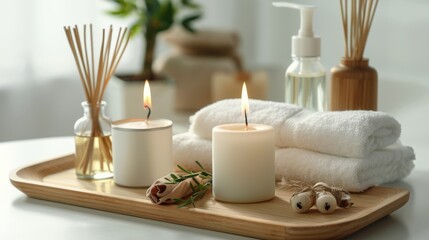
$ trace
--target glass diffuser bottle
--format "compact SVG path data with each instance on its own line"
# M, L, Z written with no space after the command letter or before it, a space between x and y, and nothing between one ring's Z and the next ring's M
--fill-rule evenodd
M76 152L75 168L78 178L85 179L104 179L113 177L111 134L111 120L105 116L104 111L106 104L103 100L100 104L91 104L85 101L81 103L84 110L84 116L75 122L74 129Z
M129 39L127 28L123 31L120 27L116 38L116 43L112 40L113 34L113 28L111 25L108 31L103 29L100 51L94 51L93 44L93 36L92 25L89 25L89 34L87 34L87 25L83 26L83 35L79 34L79 29L76 25L73 29L69 27L64 27L65 33L74 57L86 99L82 104L84 111L84 116L76 121L74 126L75 144L76 149L75 158L75 169L77 177L83 179L103 179L113 177L112 151L111 134L111 121L104 115L104 110L106 103L102 100L109 81L114 73L125 50ZM94 57L94 52L101 52L99 57Z

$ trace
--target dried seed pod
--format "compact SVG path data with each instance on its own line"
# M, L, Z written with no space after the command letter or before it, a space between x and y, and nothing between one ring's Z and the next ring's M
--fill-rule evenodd
M351 197L349 193L345 191L341 191L337 194L336 195L337 205L342 208L346 208L352 206L353 204L352 200L351 202Z
M315 203L315 192L310 189L306 190L308 191L302 191L294 193L291 197L290 202L292 208L295 212L302 213L309 211L309 210Z
M345 208L352 206L353 204L352 202L350 193L342 189L334 187L331 187L330 191L334 196L336 198L337 204L338 207Z
M322 213L331 213L335 210L337 206L337 202L333 194L327 191L322 191L317 193L316 206L318 210Z
M330 187L329 185L323 182L320 182L316 183L313 187L313 189L329 189Z
M330 187L328 184L321 182L314 184L313 189L317 192L319 192L324 191L332 193L336 200L338 208L339 207L344 208L352 206L353 204L351 200L351 196L350 193L340 188L334 187Z

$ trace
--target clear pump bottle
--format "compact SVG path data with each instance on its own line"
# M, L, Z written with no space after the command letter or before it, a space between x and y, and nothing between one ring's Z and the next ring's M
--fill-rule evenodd
M305 108L317 111L325 111L327 106L326 99L326 75L325 70L320 62L320 57L301 57L293 56L293 62L287 69L285 75L285 98L286 102L298 105Z
M323 111L327 110L326 72L320 61L320 49L321 41L320 37L314 35L313 31L312 20L315 6L295 4L284 2L274 2L273 5L277 7L285 7L299 9L301 13L301 22L300 29L297 36L292 36L292 56L293 62L287 69L285 75L285 102L295 104L305 108L317 111Z

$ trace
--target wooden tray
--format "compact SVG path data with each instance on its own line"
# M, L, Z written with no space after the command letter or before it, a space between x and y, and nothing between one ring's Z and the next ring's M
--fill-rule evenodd
M353 207L346 209L337 209L334 214L326 215L319 213L315 208L305 214L300 214L293 212L289 204L289 199L292 193L286 190L276 190L276 197L270 201L254 204L234 204L215 201L210 194L196 204L197 208L185 208L179 209L174 205L164 205L160 206L153 204L145 196L146 189L125 188L115 185L111 179L94 181L79 180L75 177L74 168L74 155L69 155L19 169L10 174L10 179L13 185L30 197L69 204L123 214L201 228L247 236L266 239L277 239L294 238L307 239L340 238L348 235L387 215L403 206L409 200L409 191L402 189L379 187L374 187L361 194L352 194Z

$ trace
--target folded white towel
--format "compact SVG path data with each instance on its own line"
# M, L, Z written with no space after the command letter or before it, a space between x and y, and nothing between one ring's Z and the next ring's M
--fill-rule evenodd
M284 148L276 150L276 179L283 177L287 179L304 181L313 184L321 181L333 186L337 186L352 192L360 192L370 187L401 179L409 175L414 166L413 160L415 159L413 148L396 144L383 149L374 151L364 159L339 157L296 148Z
M280 148L276 150L276 157L275 161L276 173L276 178L279 182L283 176L287 179L306 181L311 184L322 181L333 186L341 187L348 191L357 192L363 191L370 187L401 179L407 176L413 168L415 158L413 148L395 144L383 149L374 151L364 159L350 158L336 156L324 154L308 150L293 148ZM197 137L191 133L185 133L173 136L173 158L175 163L193 171L200 171L194 161L199 161L207 170L211 170L212 158L211 141L202 139Z
M257 100L249 100L250 110L248 117L249 123L259 123L273 126L275 130L277 147L293 147L307 149L319 152L348 157L352 157L363 158L376 149L381 149L396 142L400 135L401 127L399 123L392 117L382 112L366 111L317 112L308 111L297 106L289 104ZM217 102L205 107L200 110L190 118L191 123L190 131L202 138L211 139L211 134L212 128L220 124L244 122L244 118L240 112L240 107L241 103L240 99L228 99Z
M181 133L173 136L173 155L174 163L192 171L201 171L195 161L199 161L205 169L206 171L211 172L212 170L212 161L211 163L212 155L212 142L209 140L199 138L193 134L189 133Z

